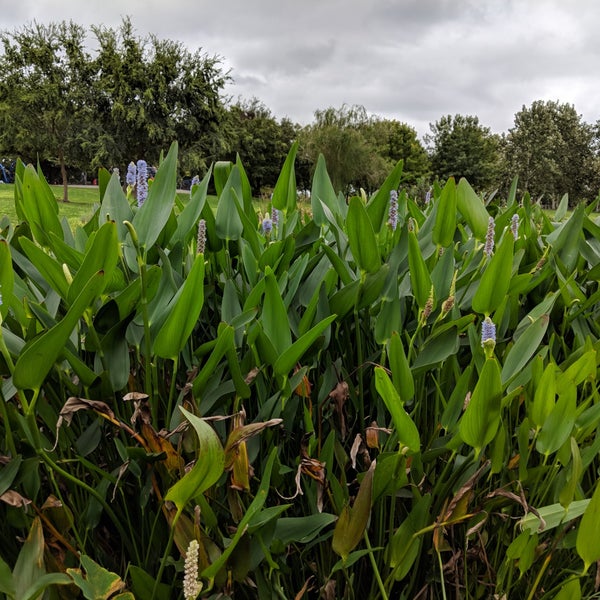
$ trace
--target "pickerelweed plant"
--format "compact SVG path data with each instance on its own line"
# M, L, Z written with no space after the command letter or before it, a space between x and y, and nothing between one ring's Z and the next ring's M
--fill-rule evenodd
M101 170L99 208L90 222L74 231L58 219L56 202L39 170L19 163L14 194L18 223L0 222L0 426L2 430L0 589L10 598L37 598L44 589L79 590L88 598L423 598L594 598L600 549L599 434L600 227L590 208L580 205L567 218L565 199L552 219L526 195L517 204L514 184L507 199L487 206L463 178L434 187L424 207L400 191L401 162L373 196L342 197L333 189L322 157L314 172L309 211L297 201L293 145L274 190L270 217L259 219L242 163L218 162L192 189L188 200L176 197L177 145L163 159L143 204L123 192L117 177ZM211 181L216 191L216 212L207 201Z

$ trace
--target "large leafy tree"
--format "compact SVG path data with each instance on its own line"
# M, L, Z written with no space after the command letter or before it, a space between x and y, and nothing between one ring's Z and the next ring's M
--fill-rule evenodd
M431 157L431 167L434 175L443 181L453 175L457 180L464 176L474 188L481 190L493 184L497 183L500 163L500 138L491 132L489 128L481 125L477 116L463 115L447 115L430 125L431 133L425 137Z
M200 50L191 52L178 42L160 39L153 35L141 39L135 32L130 20L125 18L118 30L104 27L92 27L99 47L95 62L97 75L96 90L98 135L93 138L94 165L124 164L137 157L152 161L158 160L158 153L174 140L179 142L181 163L184 170L202 170L215 159L224 149L221 127L226 117L226 110L221 93L230 76L222 70L219 56L206 55Z
M522 110L515 115L514 126L509 132L506 139L506 166L509 176L518 176L520 190L529 192L534 197L542 196L554 202L567 192L572 200L591 199L597 195L599 182L599 166L594 147L595 143L594 128L585 122L572 105L549 101L537 100L529 107L523 106Z
M229 108L229 124L230 132L228 136L229 151L226 158L235 161L237 153L239 154L250 181L251 186L255 193L259 193L262 188L271 188L275 186L279 173L291 146L297 135L297 127L289 119L284 119L279 122L274 118L270 110L257 97L249 100L239 100Z
M412 186L428 175L430 167L430 161L425 149L417 136L416 130L408 124L395 120L391 120L373 117L365 128L365 134L370 140L376 152L388 162L388 168L392 168L399 160L403 160L403 174L402 181L403 185Z
M0 148L4 154L18 155L27 161L46 161L59 167L64 188L64 199L68 200L67 175L67 166L85 169L89 159L86 149L86 131L94 110L92 89L94 74L91 58L85 46L85 30L72 22L44 25L35 23L14 31L0 33L0 41L3 51L0 55Z

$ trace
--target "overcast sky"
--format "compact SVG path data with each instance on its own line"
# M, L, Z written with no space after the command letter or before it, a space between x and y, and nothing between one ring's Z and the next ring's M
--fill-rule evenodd
M421 136L429 131L429 124L448 114L478 115L481 123L499 133L513 127L515 113L538 99L571 103L589 124L600 118L600 3L596 0L347 0L75 0L0 0L0 29L13 29L34 21L42 22L72 20L86 27L94 23L118 28L123 16L130 16L139 36L153 33L159 37L181 41L191 50L201 49L209 55L220 55L225 70L230 69L234 82L226 91L234 98L259 98L277 118L287 117L301 125L312 122L315 109L361 104L372 114L409 123Z

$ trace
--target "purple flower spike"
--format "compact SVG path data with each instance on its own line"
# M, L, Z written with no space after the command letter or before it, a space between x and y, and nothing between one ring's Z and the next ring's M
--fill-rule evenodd
M388 221L393 231L395 231L397 227L398 219L398 194L396 190L392 190L390 193L389 218Z
M489 258L492 255L494 247L495 223L494 218L490 216L489 219L484 248L484 252Z
M129 187L134 187L136 182L136 166L134 162L130 162L127 169L126 182Z
M148 192L147 169L147 165L146 161L142 160L138 160L137 165L137 199L138 207L141 207L147 198Z

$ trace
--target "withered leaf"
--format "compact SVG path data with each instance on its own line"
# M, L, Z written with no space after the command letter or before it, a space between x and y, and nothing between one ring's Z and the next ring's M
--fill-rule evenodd
M17 492L13 490L9 490L0 495L0 500L9 505L17 507L22 507L26 506L32 502Z

